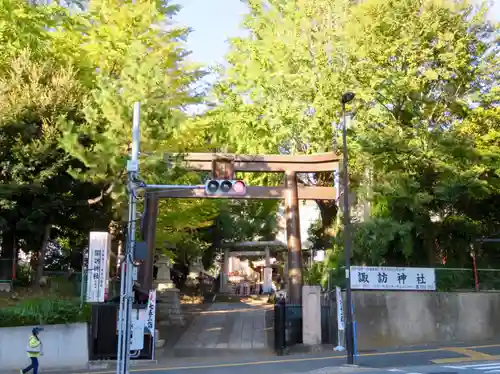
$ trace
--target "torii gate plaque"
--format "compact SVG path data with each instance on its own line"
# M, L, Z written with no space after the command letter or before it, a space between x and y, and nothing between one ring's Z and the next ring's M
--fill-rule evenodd
M186 169L196 171L212 171L214 178L221 177L231 179L235 172L273 172L285 174L285 185L276 187L248 186L246 195L240 196L221 196L205 195L204 187L193 187L188 189L148 191L145 201L146 215L144 219L144 238L148 246L148 258L141 266L139 272L139 280L144 289L151 289L153 285L152 275L155 246L155 233L159 199L166 198L219 198L242 199L275 199L284 200L287 232L288 258L289 296L292 303L301 303L302 293L302 269L300 228L298 200L335 200L336 196L334 187L310 187L298 186L296 173L330 172L338 168L340 156L332 152L319 154L298 156L278 155L261 155L257 156L214 153L190 153L182 156L166 154L165 159L170 162L176 159L181 159Z

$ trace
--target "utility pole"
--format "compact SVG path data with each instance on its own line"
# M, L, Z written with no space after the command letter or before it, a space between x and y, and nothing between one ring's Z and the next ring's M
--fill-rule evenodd
M347 118L351 117L346 115L346 104L353 100L355 96L353 92L347 92L341 98L343 122L343 158L344 210L343 214L344 218L344 242L346 274L346 337L347 363L351 365L354 364L354 335L353 326L352 303L352 297L350 273L351 255L351 226L350 217L349 194L348 156L347 137Z
M132 146L130 158L127 163L127 188L129 197L128 216L128 229L126 249L121 265L120 304L118 319L118 335L117 358L117 374L129 374L130 352L131 324L132 306L133 302L134 262L133 258L135 245L136 221L136 205L137 201L136 192L137 192L139 147L140 141L140 103L135 102L133 112L132 139Z

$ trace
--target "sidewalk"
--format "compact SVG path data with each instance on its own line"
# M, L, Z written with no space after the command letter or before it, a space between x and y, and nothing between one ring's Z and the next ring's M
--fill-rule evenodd
M325 366L332 363L330 361L335 355L339 360L339 367L344 362L342 354L329 351L315 354L293 354L286 356L279 356L248 351L246 354L242 352L230 358L217 356L205 357L186 357L182 358L174 357L163 357L157 360L130 360L130 372L153 372L158 373L163 371L182 370L209 368L234 368L251 366L254 370L258 371L258 365L274 365L279 364L292 365L296 362L306 362L309 360L317 362L324 362ZM86 373L95 374L111 374L116 372L116 361L92 361L85 367L71 367L56 369L44 368L43 363L41 359L40 364L39 373L51 373L82 374ZM6 371L2 370L0 365L0 374L19 374L19 371Z
M260 371L260 368L271 366L277 368L283 366L288 366L287 374L292 367L299 363L306 363L309 361L326 365L332 365L332 356L331 352L322 354L300 354L285 356L260 356L255 354L244 356L237 356L230 359L221 359L220 357L202 358L198 357L182 358L164 358L160 360L132 360L130 364L130 372L148 372L153 373L170 372L180 370L184 371L199 370L216 370L229 369L233 372L239 371L243 368L248 369L249 367L256 371ZM43 368L43 360L40 364L39 373L94 374L112 374L116 372L116 361L108 361L92 362L88 364L88 367L71 367L52 370ZM315 370L313 374L323 374L365 371L367 368L355 367L346 367L342 365L343 361L342 356L338 354L339 359L338 366L327 367ZM4 371L0 369L0 374L18 374L18 371ZM289 374L299 374L294 372Z

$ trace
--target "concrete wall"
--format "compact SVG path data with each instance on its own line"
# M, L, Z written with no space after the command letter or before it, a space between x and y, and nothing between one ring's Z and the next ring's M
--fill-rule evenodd
M83 323L76 324L44 326L45 331L40 333L40 339L43 344L44 355L40 359L40 367L42 371L45 369L86 368L88 361L88 341L87 324ZM26 352L26 348L32 327L14 327L12 328L0 328L0 366L2 370L18 370L25 367L29 364L29 359Z
M353 297L355 317L357 324L357 342L358 350L367 350L385 347L396 347L437 343L468 342L472 343L496 339L500 336L500 293L475 293L405 292L353 291Z

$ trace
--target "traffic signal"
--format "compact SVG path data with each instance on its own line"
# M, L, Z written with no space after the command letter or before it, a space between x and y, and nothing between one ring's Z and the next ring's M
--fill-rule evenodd
M205 185L205 191L206 195L214 195L237 196L241 196L246 194L246 185L243 181L239 180L212 180L207 181Z

